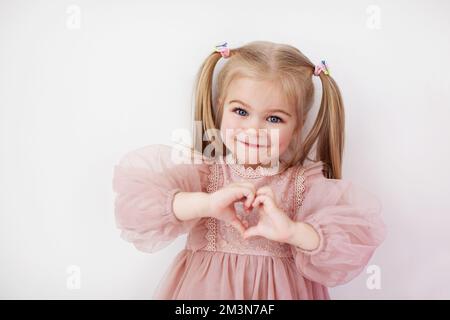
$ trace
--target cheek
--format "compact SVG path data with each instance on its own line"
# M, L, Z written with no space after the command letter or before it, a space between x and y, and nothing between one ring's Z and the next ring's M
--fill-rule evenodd
M237 118L233 115L228 112L227 112L223 115L221 123L221 129L222 127L225 129L234 129L239 127L239 122Z
M232 117L224 115L222 119L220 128L220 132L222 139L228 147L232 141L232 139L236 129L238 128L239 123Z
M289 128L283 128L279 130L279 142L278 140L279 149L280 153L284 152L288 147L292 138L293 132L294 131Z

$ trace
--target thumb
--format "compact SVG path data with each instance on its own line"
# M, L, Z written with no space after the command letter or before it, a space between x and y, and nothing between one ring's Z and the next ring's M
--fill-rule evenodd
M237 220L236 220L232 222L231 225L238 230L241 234L242 236L245 232L245 227L241 221Z
M259 234L259 228L258 230L257 226L253 226L246 229L243 234L243 238L246 239L253 236L257 236L261 234Z

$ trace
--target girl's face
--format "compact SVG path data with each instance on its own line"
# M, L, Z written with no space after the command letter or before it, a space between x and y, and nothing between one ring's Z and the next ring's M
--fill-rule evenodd
M297 122L294 107L288 103L275 83L268 81L259 81L245 77L234 79L230 84L224 102L220 133L223 141L226 146L233 154L238 163L255 167L261 164L267 164L271 161L277 161L288 147L296 128Z

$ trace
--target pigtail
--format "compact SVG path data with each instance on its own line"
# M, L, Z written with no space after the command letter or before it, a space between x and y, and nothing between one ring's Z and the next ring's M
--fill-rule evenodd
M322 97L319 112L312 128L305 140L303 149L306 156L313 146L314 143L317 139L316 153L319 159L326 164L325 175L327 178L342 179L342 165L344 145L344 137L345 117L342 97L338 85L330 75L327 75L322 72L319 76L322 83ZM302 164L304 159L300 159Z
M226 63L218 75L217 81L218 101L213 101L213 78L216 65L224 52L213 51L206 59L198 71L195 88L194 135L194 149L206 156L218 157L226 153L226 148L216 131L209 131L213 129L219 131L223 108L222 99L230 83L237 75L260 79L276 80L280 83L280 87L289 99L297 108L298 127L287 154L292 154L285 162L285 166L303 165L306 158L315 161L320 160L325 164L324 175L328 178L341 179L344 144L344 109L340 91L334 79L326 72L316 72L316 66L298 49L289 45L279 44L266 41L255 41L225 53L224 57L235 56ZM304 140L301 134L301 130L312 105L314 89L312 78L313 73L319 76L322 84L322 97L319 111L312 128ZM316 149L316 159L310 159L309 155L314 145Z
M213 96L212 86L214 70L217 63L222 56L219 52L213 52L205 60L199 70L197 75L195 89L195 101L194 122L197 126L193 128L194 134L194 149L203 154L205 149L212 141L217 147L217 142L215 138L211 137L208 133L208 129L214 129L215 117L213 107ZM199 129L198 122L201 122L201 126ZM206 137L206 141L203 141L204 134Z

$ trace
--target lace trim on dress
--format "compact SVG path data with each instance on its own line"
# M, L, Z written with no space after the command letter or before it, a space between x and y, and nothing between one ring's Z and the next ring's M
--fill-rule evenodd
M272 176L280 173L285 170L281 166L281 165L269 167L264 167L259 165L255 168L250 167L244 168L246 167L242 164L237 163L237 160L231 155L233 154L228 154L225 158L225 163L232 169L234 173L245 178L253 179L262 177L267 176Z
M298 213L303 203L304 198L305 184L305 179L304 175L305 169L304 167L299 167L296 173L294 186L295 190L294 189L295 199L294 207L295 209L295 213Z
M207 232L205 237L209 241L205 249L211 251L216 251L216 246L217 228L216 219L212 217L209 217L206 222ZM210 166L210 172L208 176L208 180L209 182L207 186L207 192L210 193L217 191L219 185L220 171L220 164L214 164Z
M300 167L297 172L295 179L295 213L299 216L301 215L300 211L303 207L302 206L304 200L305 194L304 196L305 186L305 178L304 174L306 168ZM301 252L308 255L313 255L321 251L324 246L324 237L322 231L318 222L313 218L309 218L308 224L312 226L319 234L319 244L317 248L313 250L305 250L301 248L296 246L295 248ZM309 167L309 170L319 170L315 167ZM319 166L324 164L320 162L318 165L320 169L323 167Z

